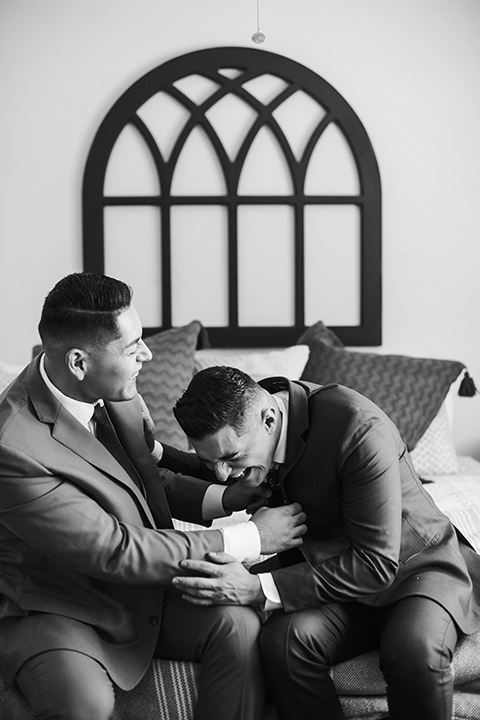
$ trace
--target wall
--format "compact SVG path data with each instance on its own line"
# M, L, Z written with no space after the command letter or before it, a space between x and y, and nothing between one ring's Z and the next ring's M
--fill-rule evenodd
M480 114L480 1L472 0L261 0L261 28L268 36L263 48L289 57L312 68L334 86L354 108L368 131L379 161L383 187L384 287L384 343L380 351L463 360L480 387L479 277L480 257L480 134L477 127ZM256 29L256 0L0 0L0 243L0 359L13 363L25 363L37 338L36 327L43 297L61 276L81 269L80 193L84 163L92 138L105 113L123 90L150 69L179 54L206 47L236 45L254 47L249 37ZM455 401L457 450L480 457L480 403L480 398Z

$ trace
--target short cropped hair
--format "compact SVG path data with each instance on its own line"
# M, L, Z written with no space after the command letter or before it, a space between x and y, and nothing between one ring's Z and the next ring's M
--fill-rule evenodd
M53 352L60 349L64 350L77 346L104 346L119 336L117 316L131 305L133 293L132 289L122 281L100 274L83 272L68 275L58 282L46 297L44 304L38 329L45 350Z
M203 370L194 376L187 389L177 402L173 410L174 414L182 429L189 438L200 440L216 433L226 426L231 426L239 436L244 433L249 414L253 407L253 403L263 392L259 385L247 374L238 369L225 366L215 366Z

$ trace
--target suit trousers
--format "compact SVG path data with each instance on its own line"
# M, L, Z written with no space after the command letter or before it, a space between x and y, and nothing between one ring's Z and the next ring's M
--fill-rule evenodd
M380 652L380 667L386 680L389 720L451 720L453 708L453 675L451 663L458 636L457 626L444 608L434 601L423 597L408 597L388 607L374 608L354 602L332 604L288 614L276 610L263 627L260 637L261 654L269 689L275 702L280 720L342 720L344 716L329 671L331 666L378 647Z
M155 654L158 658L197 661L201 663L200 680L194 720L261 720L264 708L264 682L257 642L260 625L258 615L250 607L222 606L200 607L184 601L175 589L166 591L162 617L162 624ZM95 660L78 652L66 650L52 650L33 657L22 666L16 678L17 684L29 703L37 720L109 720L114 710L114 692L112 683L105 669Z

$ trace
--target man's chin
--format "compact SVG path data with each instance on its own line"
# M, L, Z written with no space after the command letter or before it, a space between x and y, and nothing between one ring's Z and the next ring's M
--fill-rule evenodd
M136 386L135 387L127 390L122 393L121 396L109 399L110 402L123 402L133 400L138 394Z

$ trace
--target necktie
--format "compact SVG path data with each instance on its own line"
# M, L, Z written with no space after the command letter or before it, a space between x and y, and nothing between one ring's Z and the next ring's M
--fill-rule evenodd
M143 491L139 477L121 444L113 427L104 406L97 402L94 408L93 419L96 424L96 437L124 469L139 488Z
M283 505L285 501L283 495L280 481L278 475L278 469L274 464L270 469L265 478L265 484L272 490L272 494L268 501L268 505L271 507Z

